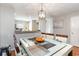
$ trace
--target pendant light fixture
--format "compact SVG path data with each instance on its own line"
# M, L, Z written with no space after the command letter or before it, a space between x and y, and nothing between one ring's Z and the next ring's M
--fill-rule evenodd
M43 3L39 4L41 5L41 8L38 14L40 20L41 19L45 19L46 15L46 14L43 7L44 7Z

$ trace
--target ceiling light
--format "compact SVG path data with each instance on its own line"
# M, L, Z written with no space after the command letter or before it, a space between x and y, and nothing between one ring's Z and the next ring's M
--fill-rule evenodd
M45 19L46 15L46 14L43 8L44 5L41 3L41 8L38 15L39 17L39 19Z

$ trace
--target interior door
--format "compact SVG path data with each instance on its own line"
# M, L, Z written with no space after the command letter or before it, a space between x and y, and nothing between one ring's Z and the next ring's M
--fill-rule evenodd
M74 16L76 17L71 17L71 22L70 20L71 24L71 25L70 37L71 35L70 39L71 37L70 41L72 45L77 46L79 47L79 16Z

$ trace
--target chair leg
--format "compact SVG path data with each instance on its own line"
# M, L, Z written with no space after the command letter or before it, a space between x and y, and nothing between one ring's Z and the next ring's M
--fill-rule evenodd
M6 52L7 56L10 56L9 50L7 48Z
M0 48L0 56L2 56L2 50Z

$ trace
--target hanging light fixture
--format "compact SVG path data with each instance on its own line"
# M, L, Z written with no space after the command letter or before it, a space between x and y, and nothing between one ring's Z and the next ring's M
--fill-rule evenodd
M46 15L45 10L44 12L43 6L44 6L42 2L41 4L41 8L38 14L40 20L41 19L45 19Z

